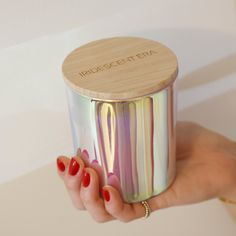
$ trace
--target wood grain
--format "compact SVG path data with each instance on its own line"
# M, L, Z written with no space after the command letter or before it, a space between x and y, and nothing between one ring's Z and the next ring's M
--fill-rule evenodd
M166 87L175 80L178 72L178 64L176 56L171 50L159 42L147 39L136 37L112 37L93 41L79 47L70 53L65 59L62 66L62 70L65 81L71 88L76 90L81 95L99 100L108 101L117 101L130 100L154 93Z

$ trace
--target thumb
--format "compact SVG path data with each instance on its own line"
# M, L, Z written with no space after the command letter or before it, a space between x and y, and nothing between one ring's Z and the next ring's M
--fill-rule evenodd
M171 185L168 189L158 195L153 197L148 200L148 202L150 206L152 211L153 211L166 208L177 205L178 204L178 200L177 194L175 190Z

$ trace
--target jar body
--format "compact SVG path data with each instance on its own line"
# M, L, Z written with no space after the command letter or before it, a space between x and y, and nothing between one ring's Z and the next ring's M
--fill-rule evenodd
M175 144L176 121L176 80L164 89L156 93L133 100L121 101L104 101L94 100L88 97L82 96L67 85L66 88L69 110L74 152L79 148L88 150L90 161L97 160L102 167L104 174L104 183L109 185L109 179L113 178L120 186L121 193L125 202L138 202L149 198L159 194L168 188L175 176L176 142Z

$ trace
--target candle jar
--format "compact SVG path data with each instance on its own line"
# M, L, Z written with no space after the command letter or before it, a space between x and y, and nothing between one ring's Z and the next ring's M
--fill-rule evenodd
M129 203L142 201L157 195L167 189L174 179L175 175L175 164L176 148L175 141L176 119L176 79L178 72L178 65L176 56L169 48L156 41L144 38L128 37L118 37L106 38L93 41L79 47L70 53L65 59L62 66L62 70L65 83L74 150L75 154L78 148L85 149L89 152L90 161L96 160L103 170L104 184L108 183L109 178L116 178L120 186L120 190L124 201Z

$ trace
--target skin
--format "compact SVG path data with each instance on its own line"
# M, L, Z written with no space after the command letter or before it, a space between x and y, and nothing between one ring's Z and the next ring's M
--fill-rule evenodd
M171 186L164 192L159 195L147 200L150 206L152 213L157 210L179 205L192 204L214 198L223 197L234 200L236 200L236 143L221 135L195 123L189 122L178 122L176 129L177 133L176 176ZM65 170L61 172L58 168L58 173L65 185L71 199L76 208L80 210L87 210L95 221L100 222L105 222L113 220L119 220L123 222L129 222L144 216L144 207L139 203L128 204L124 202L121 197L119 183L115 176L111 176L109 180L109 185L103 185L103 175L101 167L96 163L89 163L87 154L79 149L76 158L81 167L75 176L71 176L68 172L70 160L66 155L57 157L65 164ZM84 170L90 174L90 183L88 187L84 187L82 183ZM104 200L101 193L102 188L109 191L110 197L109 201Z

